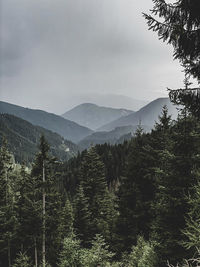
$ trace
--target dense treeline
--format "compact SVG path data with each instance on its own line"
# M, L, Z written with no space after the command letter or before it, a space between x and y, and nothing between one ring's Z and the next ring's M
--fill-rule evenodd
M151 133L146 133L139 127L133 139L121 145L98 145L83 152L73 159L63 164L51 157L49 151L49 147L43 135L40 140L39 152L36 156L32 168L28 169L22 165L20 170L15 169L11 155L8 151L4 140L0 153L0 266L12 266L103 266L138 266L161 267L167 266L167 261L174 265L183 259L193 257L196 247L200 247L199 240L199 199L200 123L183 109L177 121L172 121L165 106L163 112Z

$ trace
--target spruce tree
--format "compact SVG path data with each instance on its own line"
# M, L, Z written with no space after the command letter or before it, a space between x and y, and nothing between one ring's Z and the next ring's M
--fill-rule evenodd
M67 197L62 208L61 209L60 219L59 223L58 234L59 232L61 242L63 241L65 237L66 237L73 233L74 225L74 212L73 207L68 197Z
M200 2L197 0L179 0L174 3L168 3L164 0L153 0L154 5L151 11L152 15L145 14L145 18L146 18L150 29L158 33L159 38L167 42L173 46L174 50L174 57L182 61L183 63L188 65L188 72L190 73L200 81L200 37L199 33L200 27ZM156 16L163 19L163 21L156 20Z
M15 176L13 176L13 163L12 158L10 154L7 149L7 143L4 138L2 145L0 149L0 262L2 266L6 266L10 267L12 263L12 243L16 235L17 222L16 211L16 196L14 188L14 181Z
M42 266L45 266L47 257L49 263L55 265L56 258L59 252L60 247L58 244L58 239L59 235L58 231L59 227L59 223L61 215L61 197L58 191L58 183L57 178L55 171L55 159L49 155L49 146L44 137L45 136L41 136L39 148L39 152L34 162L31 175L36 182L37 186L37 200L39 204L40 214L42 221L41 225L39 227L40 231L39 238L39 244L42 248L41 252L38 253L42 260Z
M128 159L126 172L124 177L119 188L118 196L119 200L119 215L118 224L119 246L118 250L121 251L130 250L132 246L136 244L138 235L142 233L147 240L149 236L149 227L151 220L152 216L150 210L151 202L154 197L154 193L155 187L153 179L153 166L155 165L154 158L152 155L152 149L150 145L147 141L147 135L143 134L141 128L139 128L136 133L135 138L131 142L130 151Z
M161 120L160 125L154 133L155 137L158 142L157 146L159 149L155 151L157 155L157 161L158 165L155 169L155 177L156 185L155 200L152 205L152 211L154 215L154 218L152 222L152 238L157 241L156 251L159 257L159 266L165 266L168 259L173 264L175 264L183 258L187 258L187 252L181 245L183 238L181 230L185 227L185 216L188 210L188 206L186 196L192 190L195 180L192 174L192 170L194 165L194 157L196 149L196 139L192 133L195 128L194 120L189 117L185 117L179 116L178 122L167 129L166 126L163 132L159 131L163 123Z
M93 234L91 231L92 225L93 225L92 220L92 215L90 209L89 211L89 207L88 198L85 196L84 191L82 185L79 185L79 187L77 191L74 203L75 208L74 209L75 214L74 227L78 237L82 241L84 245L88 246L88 243L91 239Z
M111 212L113 203L108 192L108 187L106 182L105 173L105 167L101 159L97 153L95 147L92 147L85 155L81 164L80 173L80 185L78 195L77 194L78 203L80 203L80 198L84 199L84 208L86 212L84 218L86 219L85 222L89 219L90 232L89 236L85 236L85 240L88 240L97 233L101 234L105 233L105 229L107 232L107 236L103 236L106 238L110 235L108 234L109 230L109 223L112 219L113 214ZM75 219L75 225L77 226L78 221ZM76 209L79 210L80 215L80 210L76 204ZM79 223L79 234L81 231ZM87 233L87 226L85 230Z
M16 257L15 262L13 266L14 267L31 267L30 259L29 258L26 254L27 253L19 253L17 259Z
M158 33L159 39L166 41L173 46L174 50L174 58L179 59L183 66L186 74L186 76L190 77L190 75L197 79L198 83L200 82L200 33L199 35L200 27L200 4L199 0L179 0L174 3L168 3L164 0L153 0L154 5L151 11L152 15L144 14L150 29ZM183 89L170 90L169 94L171 99L174 103L181 104L185 105L192 113L194 115L200 118L200 88L189 88L190 83L186 82L186 87ZM160 22L157 18L161 18Z

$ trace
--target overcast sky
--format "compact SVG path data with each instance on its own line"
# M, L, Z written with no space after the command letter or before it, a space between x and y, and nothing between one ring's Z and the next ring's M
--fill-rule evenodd
M173 61L173 49L160 41L155 33L149 31L141 12L147 12L152 6L152 0L15 0L0 0L0 96L1 100L33 108L38 108L57 113L63 113L71 105L78 104L76 100L80 95L86 97L90 94L121 94L137 99L151 100L167 95L166 87L176 88L182 85L183 75L178 61Z

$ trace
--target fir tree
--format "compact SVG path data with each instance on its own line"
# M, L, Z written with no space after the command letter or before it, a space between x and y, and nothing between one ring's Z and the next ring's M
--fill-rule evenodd
M32 172L31 174L37 185L37 200L39 203L40 215L42 219L42 223L39 227L40 231L39 238L39 244L42 243L42 252L38 254L42 256L42 265L45 266L46 262L46 258L48 258L49 263L55 264L56 258L59 251L58 238L60 236L58 232L59 227L59 223L61 215L61 197L57 189L58 187L57 178L54 170L55 168L55 159L51 158L49 154L49 146L44 137L45 136L41 136L39 148L40 150L33 165Z
M12 263L12 253L11 255L12 242L16 235L17 222L16 213L16 196L14 188L14 180L12 163L12 158L10 154L7 149L7 143L5 139L4 139L3 143L0 149L0 254L0 261L2 265L10 267Z
M174 50L174 57L182 61L183 63L188 64L188 71L195 77L200 81L200 38L199 34L200 24L200 4L198 0L179 0L172 4L167 2L163 0L153 0L154 6L151 11L153 16L144 14L150 29L157 32L160 39L167 42L173 46ZM157 15L165 21L157 21L156 17Z
M159 257L159 266L165 266L168 259L172 264L176 264L181 258L186 257L187 259L187 252L182 248L181 243L183 239L181 231L185 226L185 215L188 209L186 198L186 194L190 192L192 186L195 182L194 177L191 175L194 163L193 158L196 149L195 146L195 140L191 133L195 126L190 118L182 118L180 117L177 123L170 127L165 127L165 130L162 132L158 129L163 128L163 123L161 119L160 122L156 127L156 131L152 133L155 139L158 143L155 147L155 151L157 155L157 166L155 169L155 175L156 185L155 200L152 204L152 213L154 214L152 224L152 230L151 237L157 241L156 251Z
M96 152L96 150L93 146L85 155L81 164L79 195L79 200L80 198L84 199L84 208L86 212L84 218L90 220L89 224L90 228L90 235L86 238L93 236L98 233L101 234L106 231L108 235L109 227L109 223L112 219L113 214L110 212L114 210L111 207L113 204L109 196L108 191L108 187L106 182L105 173L105 167L102 161L99 156ZM81 232L80 225L79 226L79 233ZM77 219L74 224L77 225ZM81 210L78 208L79 212ZM87 232L87 227L85 229Z
M196 78L200 83L200 33L199 35L200 27L200 4L198 0L179 0L172 4L167 2L163 0L153 0L154 6L151 11L152 15L144 14L150 29L158 33L159 39L166 41L173 46L174 50L174 58L179 59L184 67L186 75L189 79L190 75ZM174 103L181 104L185 105L192 113L194 115L200 118L200 88L189 88L190 83L186 82L185 84L185 88L183 89L170 90L169 94L171 99ZM156 16L163 19L163 21L157 21Z
M139 128L134 139L133 139L131 143L127 166L127 170L119 188L118 196L119 200L119 215L118 224L119 246L119 251L130 250L132 246L136 244L138 235L143 234L148 240L149 232L149 227L151 220L152 214L151 216L150 210L151 202L154 197L154 182L152 178L153 168L155 163L152 154L152 149L149 145L147 141L147 136L142 133L142 129Z
M88 198L85 196L84 191L82 185L79 185L79 187L76 195L74 205L75 203L75 214L74 227L77 233L78 237L82 240L83 244L87 246L88 245L88 241L91 240L92 236L91 227L92 229L92 217L90 209L89 211L89 207Z
M17 257L13 266L14 267L31 267L30 260L28 256L27 257L26 253L21 253L21 251L18 255L18 257Z

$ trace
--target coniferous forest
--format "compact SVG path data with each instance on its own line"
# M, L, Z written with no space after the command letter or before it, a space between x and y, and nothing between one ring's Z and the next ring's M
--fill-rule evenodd
M39 152L35 154L34 159L31 163L23 162L18 168L13 162L13 156L9 150L6 138L2 141L0 149L0 266L5 267L107 267L162 267L167 266L198 267L200 263L200 100L198 88L191 88L190 77L195 77L199 82L200 74L200 4L198 0L180 0L173 4L168 4L162 0L154 0L154 6L151 15L144 14L150 29L158 33L160 39L166 41L174 47L174 58L179 59L185 70L184 88L169 90L170 99L173 103L180 104L178 120L172 120L165 105L151 132L146 133L139 125L132 139L121 144L114 145L106 144L92 146L65 162L51 154L51 148L45 136L41 136L38 144ZM157 16L164 20L159 22Z

